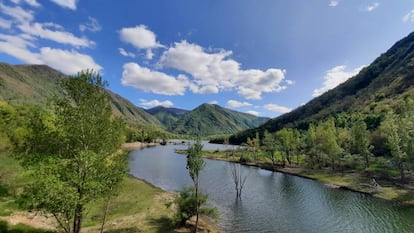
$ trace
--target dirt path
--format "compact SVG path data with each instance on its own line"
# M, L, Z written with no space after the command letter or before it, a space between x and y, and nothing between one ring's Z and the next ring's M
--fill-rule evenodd
M40 228L50 230L56 230L55 223L56 225L55 219L51 216L47 216L42 214L38 212L26 212L20 211L22 212L16 212L14 213L10 216L0 217L0 219L5 220L11 225L24 224L30 226L34 228Z

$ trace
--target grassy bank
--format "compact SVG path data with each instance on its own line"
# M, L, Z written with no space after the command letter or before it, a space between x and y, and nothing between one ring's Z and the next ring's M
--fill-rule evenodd
M244 162L243 164L294 175L319 181L325 183L328 187L345 189L369 194L376 197L409 205L414 207L414 186L412 177L408 184L403 185L398 182L398 177L390 178L391 177L384 178L382 174L371 170L351 170L333 171L329 168L323 169L308 169L300 165L288 166L284 168L277 166L273 169L270 159L259 156L256 161L249 160L248 162ZM228 161L233 162L239 162L241 157L243 157L246 153L245 151L231 150L226 151L210 150L205 150L203 153L203 157L211 159ZM373 177L379 185L379 188L372 185ZM303 164L303 160L299 159L299 164ZM187 153L184 151L176 151L179 153Z

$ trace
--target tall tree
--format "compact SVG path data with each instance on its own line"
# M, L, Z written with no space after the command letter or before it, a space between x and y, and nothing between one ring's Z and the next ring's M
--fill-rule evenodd
M330 158L331 162L331 166L334 171L335 168L335 162L340 154L341 150L340 146L338 144L337 139L337 135L335 125L333 118L331 118L323 122L321 122L316 128L317 145L320 151L328 158Z
M356 121L351 129L352 141L352 152L356 154L358 154L364 158L365 162L365 168L369 167L370 163L369 163L371 155L370 148L369 133L367 129L366 123L361 119L360 119Z
M390 148L391 154L393 156L397 163L398 168L400 172L400 177L401 181L405 181L405 171L407 162L413 161L414 157L414 101L407 97L398 112L399 114L392 113L392 112L387 115L385 120L382 122L381 127L382 131L386 134L388 144Z
M190 176L193 181L195 188L196 211L196 219L195 232L197 232L199 216L199 212L201 204L201 202L199 199L199 179L201 170L205 167L205 162L202 157L201 154L203 146L200 140L196 140L196 141L193 145L188 148L187 153L187 164L186 168L188 169L189 173Z
M276 138L280 151L284 153L284 158L282 162L283 166L285 165L285 158L288 162L290 166L292 163L292 157L294 153L297 153L297 150L299 146L300 140L300 136L298 131L294 129L288 128L283 128L283 129L277 132L276 134Z
M267 156L270 157L270 158L272 162L272 168L274 171L275 167L275 154L277 149L276 142L275 134L270 133L266 130L264 133L263 142L262 141L263 146L263 150L265 151Z
M113 117L107 94L103 88L107 85L100 75L92 71L79 72L76 77L64 80L61 85L65 91L65 98L55 98L55 120L51 126L33 116L29 127L31 131L25 139L25 143L15 149L23 163L31 170L35 180L26 190L25 195L31 203L33 208L45 210L54 215L57 221L65 232L80 233L86 204L98 198L104 197L123 177L126 160L117 153L123 140L122 136L124 125L120 119Z
M254 161L256 161L258 156L258 154L260 147L260 140L258 132L256 132L256 134L255 138L249 138L247 139L247 143L251 150L252 150L253 154Z

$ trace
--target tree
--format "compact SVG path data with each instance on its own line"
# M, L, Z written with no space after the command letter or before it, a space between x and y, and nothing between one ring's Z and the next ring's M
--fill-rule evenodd
M248 146L251 148L253 153L253 157L255 161L257 160L257 156L260 146L260 140L258 132L256 132L256 134L255 138L248 138L247 141Z
M288 162L290 166L292 163L292 155L296 152L297 154L298 145L299 147L300 137L299 133L297 130L289 128L283 128L283 129L277 132L276 134L276 138L280 151L282 151L284 155L283 162L282 160L283 167L285 164L285 158Z
M399 110L399 114L389 113L384 120L381 125L381 129L386 135L388 144L390 148L391 156L396 160L397 166L400 172L400 177L401 181L405 181L405 171L406 163L414 158L414 102L412 99L407 98L404 102Z
M236 195L237 198L241 198L241 194L247 178L247 175L243 176L243 175L241 172L241 165L237 163L232 163L231 166L231 172L234 183L235 183Z
M124 125L121 120L112 116L112 110L106 93L103 88L106 84L98 73L91 71L80 72L76 77L63 80L61 85L65 91L65 98L56 97L54 102L55 112L55 118L51 125L43 121L39 121L37 117L32 117L29 126L30 133L26 136L24 144L15 148L23 165L30 169L35 181L25 189L24 195L30 204L32 208L46 211L54 215L58 223L66 233L72 232L76 233L80 232L85 212L85 205L92 201L103 197L115 187L121 180L125 170L125 157L117 153L123 140L123 131Z
M197 232L198 225L199 213L201 202L199 198L199 176L201 171L205 165L205 162L201 156L203 145L202 145L200 140L196 140L196 141L193 145L188 148L187 153L187 164L186 168L188 169L189 173L190 176L194 184L195 189L196 211L196 221L195 232Z
M272 168L274 171L275 167L275 153L277 149L275 135L270 133L266 130L264 133L263 142L263 148L266 153L266 155L270 157L272 162Z
M362 120L361 119L356 121L351 129L352 141L352 152L356 154L358 154L364 158L365 162L365 168L369 168L369 162L371 155L370 148L369 133L367 129L366 123Z
M337 137L335 125L333 118L331 118L326 121L321 123L316 127L316 131L317 145L319 149L326 157L331 159L331 164L333 171L335 168L335 161L338 157L340 155L341 149L338 144L337 141Z

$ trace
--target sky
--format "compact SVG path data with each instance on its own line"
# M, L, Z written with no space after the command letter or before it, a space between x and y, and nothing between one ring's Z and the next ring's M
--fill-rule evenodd
M139 107L150 108L159 105L190 110L204 103L213 103L238 111L266 117L275 117L294 109L352 77L395 43L414 30L414 0L166 0L131 1L89 0L0 0L0 61L12 64L45 64L66 74L73 75L82 70L91 69L99 72L109 83L110 90L121 95Z

